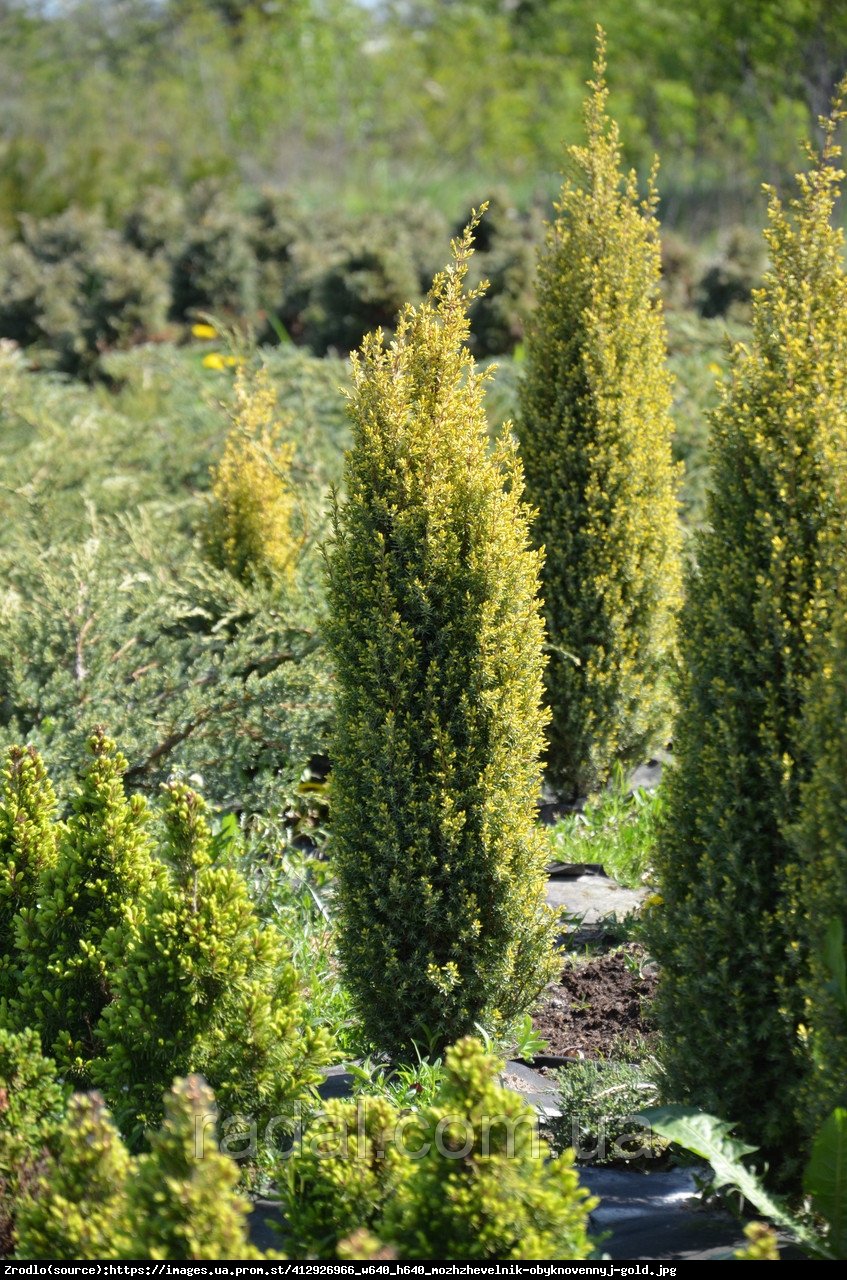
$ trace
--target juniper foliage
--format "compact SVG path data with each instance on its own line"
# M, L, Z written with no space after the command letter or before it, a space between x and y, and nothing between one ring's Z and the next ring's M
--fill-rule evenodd
M538 265L537 307L529 323L517 426L529 500L537 510L533 533L536 545L545 549L542 577L548 640L547 694L552 714L546 763L548 779L566 799L587 794L607 782L614 762L639 763L669 736L672 708L669 672L675 653L675 619L680 600L680 535L677 510L678 471L672 460L671 382L666 362L666 335L659 287L661 270L654 177L645 200L639 198L635 174L621 171L622 148L617 125L608 117L604 38L601 31L590 94L584 108L586 144L569 148L569 168Z
M160 1122L163 1093L175 1076L202 1069L215 1088L220 1107L231 1128L254 1123L261 1137L271 1119L276 1118L277 1141L295 1126L297 1103L309 1104L330 1050L324 1033L310 1024L300 995L298 976L273 925L260 925L244 879L235 868L214 862L210 831L202 798L182 783L166 788L163 855L168 871L155 885L129 938L113 935L114 950L109 955L114 995L96 1027L102 1053L90 1068L93 1079L104 1091L131 1146L138 1146L147 1130Z
M7 750L0 794L0 1021L7 1016L9 1000L17 995L22 976L16 940L16 919L20 913L31 912L35 905L39 878L43 871L55 861L57 836L55 795L41 758L32 748L13 747Z
M131 1252L127 1206L127 1182L131 1165L130 1158L102 1100L98 1094L73 1094L54 1157L47 1161L18 1211L16 1255L22 1259L50 1259L76 1261L138 1256Z
M339 886L339 948L344 971L369 1037L391 1053L408 1052L413 1044L445 1045L480 1022L502 1021L525 1009L547 978L551 920L543 899L545 851L534 821L543 735L541 621L537 599L540 554L528 548L529 512L523 501L520 465L506 437L491 454L484 410L484 383L467 351L468 307L474 296L463 288L472 251L473 222L453 246L454 262L436 278L427 301L403 312L390 347L377 331L354 359L350 404L354 441L346 464L346 500L336 508L328 563L329 621L326 632L337 680L332 786L333 845Z
M681 707L657 863L663 907L653 913L653 949L664 970L659 1003L670 1094L715 1114L742 1118L744 1135L763 1149L776 1179L791 1178L807 1140L797 1122L798 1060L795 1053L806 946L793 897L797 859L791 835L810 764L802 727L809 678L817 662L814 640L832 606L833 571L845 520L843 480L847 455L847 291L842 236L831 223L840 178L835 132L839 107L825 127L825 144L788 208L772 191L766 239L772 260L762 288L754 294L753 341L735 347L730 378L712 420L712 483L707 528L697 540L697 568L691 571L682 623ZM808 907L824 892L837 895L837 880L828 881L826 853Z
M18 995L11 1002L12 1015L18 1025L38 1029L44 1051L53 1054L61 1070L75 1080L86 1081L88 1066L97 1049L97 1022L113 995L113 972L109 957L126 945L157 874L146 827L147 807L141 796L127 797L122 783L127 761L99 727L90 736L88 746L90 757L61 836L56 860L44 868L37 885L38 904L20 912L16 927L23 971Z

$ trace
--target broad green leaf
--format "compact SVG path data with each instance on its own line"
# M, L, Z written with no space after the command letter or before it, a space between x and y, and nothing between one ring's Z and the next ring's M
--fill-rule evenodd
M653 1129L659 1135L708 1161L714 1172L716 1186L734 1186L756 1210L776 1225L786 1230L804 1247L816 1253L828 1253L827 1247L819 1236L788 1211L783 1200L768 1191L757 1174L745 1165L743 1158L757 1150L731 1135L733 1124L684 1105L670 1105L643 1110L636 1118Z
M804 1188L813 1198L815 1208L826 1220L829 1226L828 1245L833 1256L840 1259L847 1258L847 1109L837 1107L825 1122L816 1137L804 1177Z
M823 961L833 980L827 985L847 1014L847 943L845 939L844 922L837 917L830 920L825 933L822 951Z

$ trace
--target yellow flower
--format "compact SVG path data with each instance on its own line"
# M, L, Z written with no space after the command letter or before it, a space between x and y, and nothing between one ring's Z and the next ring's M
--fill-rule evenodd
M204 368L211 369L217 371L224 371L227 366L227 359L219 353L215 352L205 355L202 362Z
M213 326L205 323L197 323L192 326L191 333L194 338L205 340L211 340L218 336L216 331Z
M709 372L716 376L720 376L723 372L722 366L716 362L709 362L708 368Z

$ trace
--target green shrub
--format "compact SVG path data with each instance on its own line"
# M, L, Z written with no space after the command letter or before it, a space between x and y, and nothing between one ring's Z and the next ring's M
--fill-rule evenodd
M809 1076L801 1100L801 1117L807 1132L814 1132L834 1107L847 1105L847 993L845 929L847 925L847 663L847 577L843 574L830 632L820 638L816 667L806 703L803 743L810 766L810 776L801 793L801 805L793 842L799 856L791 904L802 943L801 954L806 965L799 975L805 997L800 1048L804 1059L809 1054Z
M293 309L290 298L296 291L295 257L298 245L312 235L310 224L303 210L289 193L265 189L260 194L253 209L253 247L258 265L258 286L260 306L277 319L285 316L287 322L291 322ZM269 324L261 337L270 342L275 337L273 325Z
M254 317L258 304L259 271L254 247L255 227L252 217L240 209L231 196L213 184L201 183L189 194L187 205L187 227L182 246L173 263L171 286L174 318L183 319L198 311L213 311L239 317Z
M123 234L128 243L149 257L161 254L170 262L177 257L186 237L188 214L184 197L181 193L171 188L153 186L146 188L126 215L123 227Z
M173 1261L213 1259L251 1260L263 1256L247 1242L246 1223L250 1202L236 1194L237 1166L217 1149L215 1096L200 1076L192 1075L177 1081L164 1099L164 1122L150 1138L150 1152L139 1157L129 1187L129 1211L136 1251L130 1256Z
M405 1259L571 1259L589 1257L593 1245L587 1235L587 1215L595 1204L580 1187L571 1152L551 1161L546 1143L539 1137L535 1112L523 1099L496 1083L504 1064L485 1052L480 1042L467 1037L447 1051L443 1081L436 1099L413 1114L392 1106L384 1099L360 1098L357 1103L330 1104L288 1158L283 1182L286 1219L292 1230L285 1242L299 1254L319 1258L350 1257L360 1227L367 1250L354 1256L381 1256Z
M38 323L38 299L42 284L42 273L34 256L23 244L15 243L4 249L0 263L0 336L24 346L28 346L38 341L40 334Z
M23 1200L18 1211L16 1257L23 1259L48 1259L78 1261L131 1256L128 1223L127 1182L130 1170L130 1157L98 1094L76 1094L71 1098L54 1157L45 1163L33 1188Z
M105 226L100 216L71 209L56 217L39 220L23 218L21 243L11 247L0 270L0 333L25 345L36 344L51 349L61 369L76 373L88 369L104 349L127 344L163 328L170 299L164 263L146 257Z
M830 223L838 181L832 118L824 151L788 209L771 193L767 239L772 264L755 299L752 341L736 347L720 404L712 418L712 487L707 514L709 527L696 538L698 568L690 573L682 629L681 709L674 740L675 762L666 789L667 816L656 851L663 910L649 913L655 927L651 947L664 968L659 1001L670 1097L742 1120L743 1134L762 1146L775 1178L788 1177L803 1153L803 1138L795 1123L798 1065L795 1054L803 947L801 923L792 912L789 889L796 857L788 834L798 815L799 788L809 772L800 726L809 675L816 661L812 644L846 513L837 491L847 456L847 291L841 235Z
M543 898L545 847L534 822L544 715L541 708L542 626L536 598L540 555L530 551L519 463L507 441L490 455L481 383L466 348L469 296L462 290L472 246L472 225L454 246L455 264L436 278L427 301L403 312L390 350L373 334L354 361L351 410L355 439L346 464L346 502L336 509L328 566L330 611L327 639L338 677L332 784L333 847L339 886L339 949L348 984L373 1042L392 1053L407 1052L414 1042L438 1047L471 1030L477 1021L504 1021L526 1008L547 977L551 925Z
M367 333L378 328L393 331L399 314L408 300L419 297L419 279L408 244L401 235L391 233L381 221L373 220L355 228L344 228L336 239L326 242L316 241L304 248L300 263L309 290L299 318L299 336L320 356L331 350L347 352L357 347Z
M749 307L754 289L760 285L766 264L764 248L761 237L746 227L740 226L731 230L725 238L720 253L707 267L694 289L694 302L701 316L708 318L720 317Z
M251 1204L234 1192L239 1173L234 1163L218 1151L214 1095L199 1076L175 1081L164 1101L164 1123L150 1138L150 1152L135 1159L128 1154L99 1094L73 1096L53 1155L41 1164L38 1175L19 1205L18 1259L96 1260L111 1259L161 1259L171 1261L214 1259L256 1259L263 1256L249 1244L245 1225Z
M163 853L171 874L155 887L132 938L110 954L113 1000L104 1011L96 1032L104 1052L90 1067L92 1077L105 1092L125 1135L136 1146L147 1128L160 1120L162 1093L174 1076L202 1068L214 1086L229 1129L244 1135L254 1123L260 1140L270 1119L276 1117L278 1138L293 1129L297 1104L308 1103L329 1053L324 1034L307 1024L295 972L273 925L260 926L243 878L235 868L214 864L210 831L201 798L182 784L171 784L166 793ZM248 1150L241 1148L254 1162L266 1153Z
M0 1021L5 1017L9 999L16 995L21 981L20 957L15 942L15 920L19 912L29 912L35 907L39 877L56 859L55 794L40 757L32 748L11 747L7 752L0 793L0 940Z
M607 116L603 38L584 115L588 145L568 150L574 178L567 177L539 265L537 310L530 323L518 429L529 499L538 510L533 536L545 549L543 585L550 654L546 685L553 715L547 760L549 780L566 799L588 793L606 781L615 761L638 762L668 737L672 706L667 672L675 651L675 618L680 596L679 536L676 494L677 475L671 453L670 380L666 365L666 336L658 290L660 271L655 188L640 202L634 174L623 178L618 128Z
M285 1247L290 1255L330 1260L339 1256L339 1244L360 1229L378 1229L379 1219L403 1178L409 1176L409 1161L393 1141L402 1113L384 1098L363 1097L351 1102L331 1101L306 1130L293 1154L287 1156L279 1178L285 1224Z
M41 1168L51 1152L56 1150L65 1110L65 1089L58 1083L55 1063L41 1056L39 1038L36 1032L28 1030L18 1035L0 1027L0 1256L6 1256L13 1251L16 1240L18 1210L24 1197L34 1190Z
M249 379L240 368L236 376L233 425L222 455L212 471L211 501L204 528L204 542L212 563L243 581L265 579L271 583L284 577L292 581L300 547L293 525L295 502L291 478L291 465L294 453L294 443L282 438L286 428L279 418L276 394L264 369Z
M501 1087L496 1079L504 1064L485 1052L480 1042L467 1037L447 1051L445 1080L436 1104L422 1111L418 1136L426 1151L386 1208L382 1231L402 1259L585 1259L593 1249L587 1234L587 1215L595 1204L580 1185L572 1151L549 1161L546 1143L538 1137L536 1112L521 1097Z
M138 920L141 902L152 886L154 871L149 838L145 830L146 807L141 797L126 798L122 779L127 762L100 728L91 735L88 746L91 757L74 800L72 813L60 834L56 860L45 865L36 889L38 902L24 910L16 922L23 969L19 993L9 1002L16 1024L38 1029L44 1050L54 1055L61 1070L76 1079L85 1079L89 1062L97 1050L96 1028L99 1017L112 995L114 972L109 957L125 946Z

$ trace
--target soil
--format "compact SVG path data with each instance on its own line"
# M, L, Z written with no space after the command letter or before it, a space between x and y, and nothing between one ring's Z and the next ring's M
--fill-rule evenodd
M532 1020L535 1029L549 1043L548 1054L571 1057L604 1058L619 1051L622 1045L653 1039L656 1027L651 1018L650 1004L656 992L657 976L643 948L633 942L613 952L586 961L566 960L559 982L546 987Z

